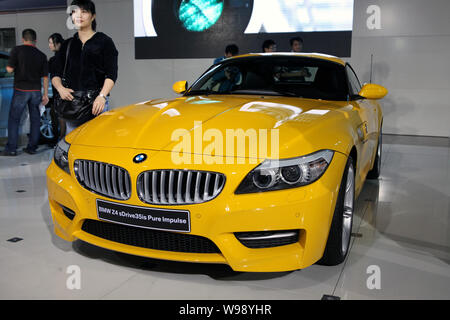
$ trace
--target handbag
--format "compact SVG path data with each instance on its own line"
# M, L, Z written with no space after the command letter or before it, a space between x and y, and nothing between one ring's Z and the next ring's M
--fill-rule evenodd
M64 100L58 95L55 99L55 110L63 119L67 120L85 122L90 120L95 117L92 113L93 104L100 92L100 90L89 90L85 91L76 91L71 93L74 99L71 101Z
M99 94L101 90L97 89L98 90L73 91L75 92L71 93L74 99L70 101L62 99L58 93L55 98L55 110L58 115L65 120L85 122L94 118L95 117L92 113L93 104L95 100ZM66 58L64 68L63 75L61 79L63 86L67 88L69 86L67 81L66 76L67 63L71 44L72 40L70 40L67 49L66 54Z

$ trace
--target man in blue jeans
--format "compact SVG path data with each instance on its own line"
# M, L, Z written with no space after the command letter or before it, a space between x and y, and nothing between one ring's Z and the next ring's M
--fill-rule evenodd
M26 106L28 106L30 117L30 133L28 145L24 150L26 153L35 154L36 152L40 135L40 113L39 106L41 102L45 106L48 102L48 64L46 55L36 48L36 32L31 29L25 29L22 33L22 39L23 45L17 46L11 51L9 60L6 68L9 73L14 72L14 93L9 114L8 123L8 141L4 151L2 153L3 156L16 156L19 136L19 132L20 120ZM41 93L41 79L44 78L44 94Z

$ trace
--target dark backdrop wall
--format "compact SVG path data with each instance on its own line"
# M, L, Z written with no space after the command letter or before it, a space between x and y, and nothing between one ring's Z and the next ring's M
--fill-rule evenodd
M233 42L238 45L241 53L262 52L262 43L269 38L277 43L277 51L290 51L289 40L296 35L304 39L304 51L324 53L344 57L349 57L351 52L351 46L353 11L353 0L343 0L337 5L332 1L311 1L301 4L283 0L179 0L149 0L145 1L135 1L135 26L139 25L136 20L141 20L140 24L152 24L152 35L142 36L142 32L135 30L135 59L186 58L212 58L222 56L225 46ZM249 26L253 26L251 34L246 30ZM337 13L333 19L333 12ZM271 10L276 11L271 15Z

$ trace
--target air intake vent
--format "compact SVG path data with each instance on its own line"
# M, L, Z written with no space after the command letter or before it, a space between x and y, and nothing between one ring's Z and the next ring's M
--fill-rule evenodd
M93 220L84 220L82 227L83 231L98 237L111 241L119 243L143 248L168 251L194 253L220 253L219 249L210 239L199 236L163 231L147 229Z
M68 208L64 206L60 205L64 214L68 219L73 220L75 217L75 212Z
M255 249L260 248L268 248L281 246L299 242L299 230L284 230L282 231L271 231L249 232L236 232L235 235L238 240L246 247Z
M139 175L137 182L137 189L139 198L144 202L150 204L169 205L192 204L202 203L214 199L222 190L225 183L225 176L220 173L202 171L180 170L156 170L152 171L146 171Z
M96 193L113 199L122 200L126 200L130 198L131 194L131 183L129 173L124 169L120 167L105 163L85 160L76 160L74 164L74 168L77 180L86 189Z

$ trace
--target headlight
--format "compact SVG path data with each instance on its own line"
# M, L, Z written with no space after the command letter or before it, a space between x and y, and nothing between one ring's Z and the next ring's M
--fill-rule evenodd
M69 166L68 153L70 146L63 138L57 145L55 149L54 156L54 160L57 165L63 170L70 174Z
M284 189L293 188L310 184L319 179L328 167L333 157L334 152L330 150L323 150L309 155L291 159L273 160L267 160L250 172L241 183L234 194L240 194L279 190Z

